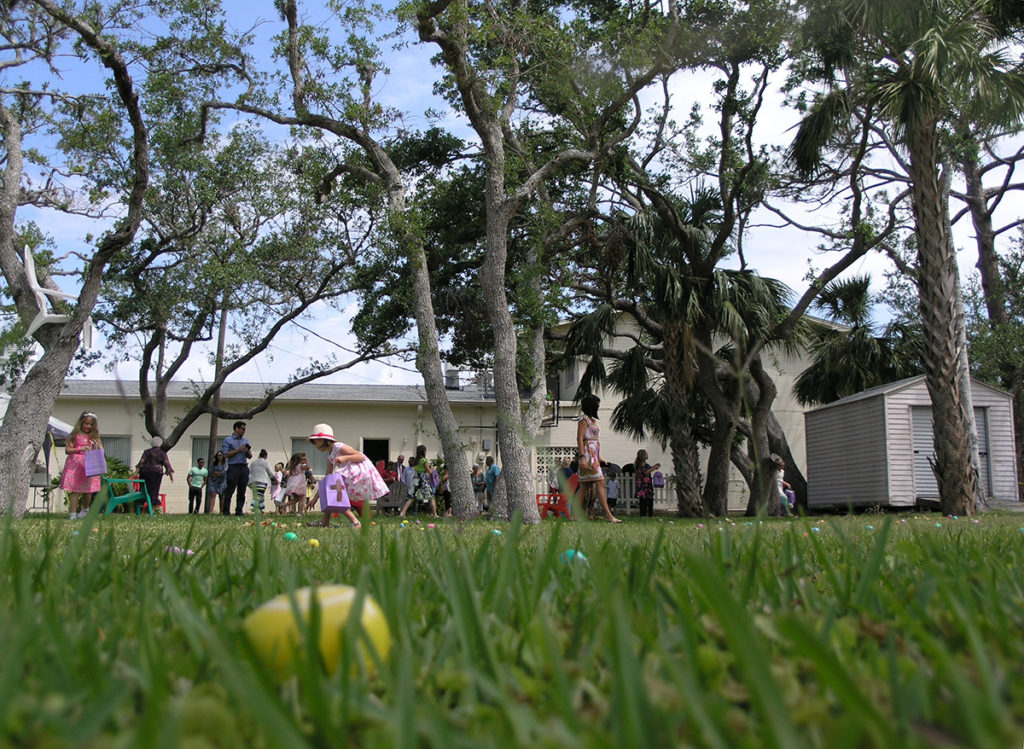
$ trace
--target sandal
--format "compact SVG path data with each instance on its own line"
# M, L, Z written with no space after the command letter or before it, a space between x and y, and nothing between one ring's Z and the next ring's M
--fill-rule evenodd
M612 517L614 518L606 518L606 522L609 523L622 523L621 519L616 518Z
M317 521L305 523L307 527L330 527L330 523L321 520Z
M358 530L362 527L360 522L355 522L357 523L351 523L350 525L353 529Z

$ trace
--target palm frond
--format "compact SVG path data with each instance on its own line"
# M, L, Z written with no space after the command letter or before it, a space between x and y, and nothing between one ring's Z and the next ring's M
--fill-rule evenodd
M870 286L871 278L865 275L833 281L822 290L814 303L815 308L824 314L829 320L854 327L868 324L870 320L871 306Z
M831 140L849 120L850 114L849 102L845 92L839 88L831 90L818 100L800 124L795 137L787 152L788 159L793 163L800 174L808 176L816 172L821 164L828 145Z
M601 303L593 311L576 319L570 326L567 332L565 342L565 356L571 358L581 356L593 355L601 350L607 337L614 332L618 312L609 304Z

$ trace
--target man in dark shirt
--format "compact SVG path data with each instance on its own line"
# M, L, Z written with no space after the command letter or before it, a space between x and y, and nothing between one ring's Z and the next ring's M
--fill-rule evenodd
M226 487L221 499L221 515L229 515L231 510L231 495L237 488L237 496L235 510L235 516L241 516L245 501L245 493L249 478L248 460L252 457L250 442L245 438L246 424L240 420L233 424L233 434L223 439L222 450L227 463Z

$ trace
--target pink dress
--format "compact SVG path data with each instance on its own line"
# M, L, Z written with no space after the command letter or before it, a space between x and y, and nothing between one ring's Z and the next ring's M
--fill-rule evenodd
M600 428L596 422L586 416L581 416L579 420L586 424L584 435L584 456L588 463L587 469L580 464L578 473L580 483L600 481L604 478L600 463L600 445L599 440Z
M82 453L74 453L67 455L60 483L60 488L68 492L83 493L94 493L100 490L100 476L85 476L85 459ZM71 446L75 449L89 449L92 438L83 433L77 433Z
M305 497L307 484L304 471L300 470L288 476L285 486L284 493L287 495L297 495Z
M387 486L377 470L368 458L358 463L349 462L339 466L333 462L341 453L344 443L337 442L333 445L330 455L330 462L334 467L334 471L340 474L344 479L350 501L360 501L369 502L389 493Z

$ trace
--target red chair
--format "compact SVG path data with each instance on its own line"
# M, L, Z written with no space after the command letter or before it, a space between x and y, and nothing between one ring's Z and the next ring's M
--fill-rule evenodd
M160 493L156 499L150 498L150 514L152 514L154 509L159 509L163 515L167 515L166 493ZM133 493L140 493L144 483L136 473L128 477L132 480L131 489Z
M566 483L566 493L550 493L538 494L536 499L542 519L546 519L548 512L552 512L556 518L560 517L571 518L570 502L575 495L578 488L578 476L574 474Z

